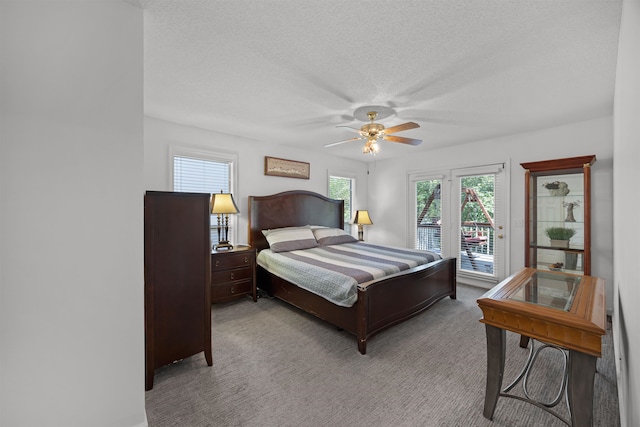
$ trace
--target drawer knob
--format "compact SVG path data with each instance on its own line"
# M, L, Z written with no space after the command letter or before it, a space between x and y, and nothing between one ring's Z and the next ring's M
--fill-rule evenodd
M249 257L245 256L244 261L246 263L248 263L248 258Z
M215 265L217 268L220 264L220 261L218 260L216 260Z
M230 279L233 280L234 278L234 273L231 273L230 275Z

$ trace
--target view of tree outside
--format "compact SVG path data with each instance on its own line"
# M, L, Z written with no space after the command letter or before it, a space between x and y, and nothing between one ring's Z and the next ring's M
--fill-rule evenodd
M461 234L464 239L463 250L461 257L461 269L493 274L494 263L478 258L479 253L489 256L494 256L494 236L493 221L495 214L495 174L460 177L461 190L460 199L462 209L461 214Z
M441 217L442 213L441 186L441 180L435 179L416 182L416 209L417 227L415 248L425 250L441 253Z
M473 189L487 212L492 219L494 218L494 202L495 180L495 174L486 175L470 176L461 178L461 184L463 189L468 188ZM480 204L473 202L465 204L461 217L462 222L488 223L489 221L485 215ZM461 193L461 207L467 194L463 190Z
M458 258L458 270L483 274L494 274L496 243L494 224L496 205L496 186L500 183L498 176L492 173L465 176L461 174L453 177L452 193L448 193L449 186L444 186L443 178L431 179L411 178L415 192L415 231L414 248L442 253L443 246L449 248L446 256L454 256ZM448 223L454 225L459 220L459 231L449 228ZM459 196L455 195L460 190ZM448 216L443 218L443 214Z
M416 201L418 224L434 223L441 219L441 206L440 189L441 183L439 179L431 180L421 181L416 183ZM426 212L423 212L428 201L433 194L432 201Z
M329 197L333 199L344 200L344 229L349 232L351 228L350 222L351 220L352 209L353 187L353 179L344 177L334 176L329 176Z
M490 222L483 211L482 206L484 207L490 217L494 218L494 201L495 179L494 174L463 177L461 179L462 188L459 207L464 205L461 214L461 224L464 232L479 232L488 237L490 245L482 248L492 253L492 231L489 226ZM441 179L434 179L416 182L416 208L417 230L415 248L441 252L441 218L442 212ZM467 194L464 189L472 189L482 205L475 200L464 203ZM478 224L482 225L481 229L476 229ZM470 224L475 230L469 229Z

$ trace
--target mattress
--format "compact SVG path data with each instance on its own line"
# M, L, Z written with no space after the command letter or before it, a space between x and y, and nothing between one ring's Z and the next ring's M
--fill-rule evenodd
M269 249L261 250L257 259L258 265L275 275L324 298L339 306L350 307L356 302L358 287L366 288L367 284L393 274L441 259L440 255L426 251L376 245L363 242L356 242L317 247L306 249L275 253Z

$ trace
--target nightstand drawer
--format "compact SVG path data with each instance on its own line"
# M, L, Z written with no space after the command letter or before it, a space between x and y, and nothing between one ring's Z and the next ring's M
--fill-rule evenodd
M245 266L249 266L252 264L253 258L255 255L251 252L245 251L245 252L226 254L222 256L217 256L213 257L211 265L212 272L219 270L234 268Z
M253 284L251 280L247 280L242 282L236 282L219 286L215 285L212 286L212 299L222 301L226 298L246 294L251 294L252 290L252 284Z
M244 280L253 278L253 269L250 267L246 267L242 268L238 268L229 270L220 271L216 271L212 272L211 277L211 282L213 285L230 282Z

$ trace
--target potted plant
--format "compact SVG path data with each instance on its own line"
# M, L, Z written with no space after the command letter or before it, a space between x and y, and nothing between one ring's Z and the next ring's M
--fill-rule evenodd
M569 248L569 239L576 234L576 230L574 229L562 227L550 227L545 230L546 234L550 238L551 242L551 246Z

